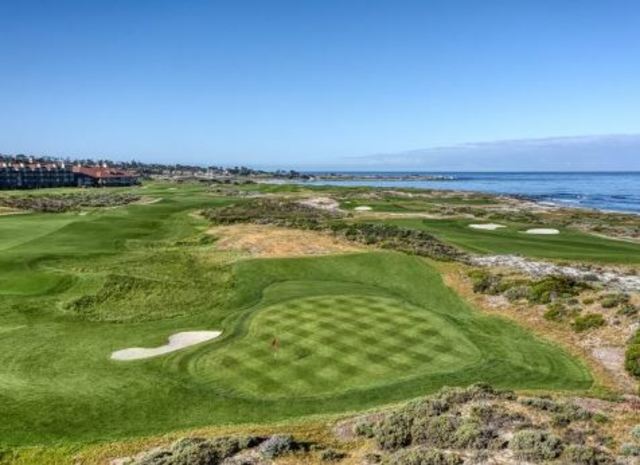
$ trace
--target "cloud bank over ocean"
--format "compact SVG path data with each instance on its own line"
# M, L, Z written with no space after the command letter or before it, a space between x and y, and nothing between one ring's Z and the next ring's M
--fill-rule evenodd
M454 171L640 171L640 134L607 135L508 140L464 144L415 150L396 153L378 154L345 159L344 163L351 169L372 170Z

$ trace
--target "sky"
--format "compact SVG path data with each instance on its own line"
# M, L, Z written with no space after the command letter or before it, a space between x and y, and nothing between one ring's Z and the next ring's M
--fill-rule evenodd
M106 0L69 1L0 0L0 152L188 163L307 168L404 168L408 152L423 152L411 165L417 169L443 169L459 165L460 148L486 144L500 147L500 155L529 170L533 155L513 156L507 149L516 141L582 137L580 144L597 139L598 152L587 150L585 165L613 168L631 157L618 155L619 144L601 145L613 135L640 135L640 3L636 0L455 0L387 1L365 0L220 1ZM472 168L482 169L482 158L475 149L464 153ZM545 169L543 160L532 169Z

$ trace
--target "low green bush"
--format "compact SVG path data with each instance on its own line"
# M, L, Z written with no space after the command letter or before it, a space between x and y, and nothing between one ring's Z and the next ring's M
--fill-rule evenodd
M321 453L320 457L322 461L333 462L341 461L342 460L347 457L347 454L343 452L334 450L335 449L326 449Z
M61 194L32 195L20 196L0 196L0 206L18 209L49 213L57 213L85 208L112 207L126 205L140 200L140 196L129 193L124 193L110 192L102 190L94 190L73 193Z
M455 434L460 424L460 417L449 414L444 414L436 417L419 418L415 419L411 429L412 442L415 444L427 445L440 448L448 448L454 446L456 441Z
M260 443L262 439L255 437L250 437L236 438L224 437L215 439L195 438L185 438L177 441L168 448L164 449L162 448L153 451L134 462L135 465L216 465L228 458L247 448L253 447Z
M526 298L530 295L531 291L530 286L524 285L516 285L518 286L509 287L503 294L505 298L512 302L518 301Z
M372 438L375 436L374 425L373 423L369 421L364 420L357 423L354 427L354 433L358 436L368 438Z
M575 315L575 310L570 309L563 304L559 302L555 302L548 304L547 309L543 315L544 319L555 322L560 322L564 321L568 318Z
M568 446L565 450L562 457L565 462L574 465L611 465L615 464L614 458L609 454L598 448L594 447L573 444Z
M552 460L560 456L563 450L563 443L559 438L547 431L526 429L516 432L510 442L509 446L515 457L521 460L536 461Z
M608 294L600 298L600 303L603 308L612 308L620 306L620 305L628 303L630 298L627 294L619 293L614 294Z
M628 344L627 348L625 352L625 369L633 376L640 379L640 330L637 330L635 334L631 339Z
M531 290L529 296L529 301L538 304L548 304L562 298L568 298L577 296L582 291L588 288L586 284L565 276L549 276L536 281L531 284Z
M286 454L293 452L299 448L299 444L295 441L293 437L289 435L275 435L263 442L258 449L259 453L264 457L271 460Z
M601 327L606 325L606 321L602 315L597 313L591 313L583 316L579 316L574 319L572 326L575 332L584 332L593 329Z
M637 315L639 311L638 307L634 305L630 304L623 304L617 312L618 315L627 316L629 317Z
M398 452L386 460L384 464L391 465L459 465L463 463L463 459L458 454L444 452L439 450L424 448L405 450Z
M468 449L486 449L490 447L493 441L495 441L498 437L497 430L477 420L471 419L467 419L456 429L454 442L457 447Z
M484 403L476 405L473 405L469 412L469 419L479 422L483 425L495 428L501 428L508 425L521 424L527 421L527 419L523 414L515 412L508 411L504 406Z
M640 457L640 445L625 443L620 448L620 452L623 456L630 457Z
M377 426L374 431L374 436L379 448L388 451L394 451L407 446L411 444L412 438L411 434L412 420L409 416L403 413L394 413L384 418Z

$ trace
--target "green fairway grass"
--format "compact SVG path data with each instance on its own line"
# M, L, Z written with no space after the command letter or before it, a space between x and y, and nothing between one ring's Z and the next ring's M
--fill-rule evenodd
M384 222L408 228L425 230L442 240L472 252L483 254L515 254L538 258L592 262L629 264L640 263L640 244L605 238L559 227L560 235L535 235L523 233L528 229L539 227L556 228L551 226L500 223L508 227L492 231L469 228L469 224L483 223L479 220L391 219Z
M592 385L591 375L579 361L513 324L475 312L444 285L438 272L425 259L392 252L375 252L308 258L236 260L227 253L219 252L205 231L209 224L193 215L196 210L237 201L230 197L216 197L199 185L173 186L154 184L139 190L162 200L156 203L94 210L83 216L77 213L0 216L0 445L72 444L147 435L200 426L285 420L307 415L353 411L433 392L444 385L464 385L482 380L500 387L523 389L585 390ZM221 338L156 358L126 362L109 360L112 351L133 347L154 347L164 344L172 333L193 330L223 330Z

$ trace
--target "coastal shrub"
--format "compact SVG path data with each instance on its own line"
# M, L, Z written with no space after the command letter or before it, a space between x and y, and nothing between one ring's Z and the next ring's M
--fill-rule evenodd
M460 420L457 416L449 414L445 414L435 417L417 418L414 422L411 429L411 436L414 444L419 444L442 448L447 448L455 445L456 440L455 433L460 424Z
M489 448L492 442L498 438L497 430L492 427L472 419L467 419L459 426L455 433L455 440L454 442L457 447L468 449L485 449Z
M474 421L480 422L481 424L495 428L501 428L508 425L512 425L518 423L523 423L528 420L523 414L516 412L510 412L503 405L484 404L473 405L469 412L469 418Z
M439 450L426 448L418 448L416 449L411 449L398 452L386 460L384 464L393 465L459 465L463 463L462 459L458 454L444 452Z
M573 444L568 446L565 450L562 457L567 463L575 465L612 465L616 462L611 455L598 448L594 447Z
M366 453L363 458L365 465L371 465L378 464L382 462L382 457L380 454L376 453Z
M219 208L205 209L202 215L215 224L251 223L262 224L272 224L285 227L323 231L351 241L443 260L460 260L466 256L460 250L441 241L424 230L406 228L380 223L354 223L339 220L345 215L338 210L322 209L286 199L256 198Z
M258 449L259 453L264 457L271 460L280 456L293 452L299 448L299 446L292 436L288 435L275 435L263 442Z
M633 444L629 443L625 443L620 447L620 451L621 455L628 457L640 457L640 445Z
M526 429L516 432L510 442L509 446L515 457L521 460L534 461L552 460L560 456L563 450L563 446L562 442L559 438L547 431Z
M637 306L630 304L623 304L617 312L618 315L630 317L638 314L639 310Z
M636 425L632 428L630 433L632 438L636 441L640 443L640 424Z
M629 295L621 293L614 294L608 294L602 297L600 301L601 306L608 309L617 307L620 305L628 303L630 299Z
M364 420L357 423L354 427L354 434L361 437L370 438L374 437L375 434L374 429L374 424L369 421Z
M525 406L531 407L541 411L556 412L559 408L559 404L549 398L541 397L533 397L529 398L520 399L520 403Z
M498 275L494 275L485 271L478 271L470 275L473 280L473 291L476 293L495 295L502 293L502 276Z
M511 400L515 399L515 394L511 391L499 391L494 389L491 385L484 383L476 383L466 388L446 387L441 389L435 398L448 404L448 405L463 404L471 401L488 400L500 399Z
M625 369L633 376L640 379L640 328L631 339L628 344L627 348L625 352Z
M593 414L589 411L571 402L556 402L551 399L545 398L527 398L520 401L521 404L534 408L541 411L552 413L552 423L556 426L565 426L574 421L589 420L593 418Z
M336 462L341 460L345 458L347 455L346 453L332 449L326 449L321 453L320 457L322 461L332 462Z
M587 285L567 276L548 276L532 283L529 298L530 302L538 304L548 304L562 298L568 298L577 296L582 291L588 287Z
M563 304L559 302L552 302L554 303L548 304L547 309L543 315L543 318L549 321L560 322L565 320L575 312L568 308Z
M597 328L604 326L606 322L604 318L601 314L595 313L592 313L577 317L573 320L572 326L575 332L582 332Z
M412 442L411 431L412 422L409 416L403 413L395 413L391 414L383 419L375 428L374 435L376 441L379 448L388 451L393 451L407 446Z
M236 438L225 437L216 439L194 438L186 438L178 440L166 449L155 450L144 456L134 463L136 465L215 465L245 449L257 445L262 439L255 437L250 437Z
M449 401L445 399L435 398L424 399L407 404L403 410L403 411L410 419L431 417L440 415L448 411L452 407Z
M595 299L590 297L582 300L582 303L585 305L592 305L595 301Z
M509 301L513 302L527 298L531 292L531 288L526 285L517 285L519 286L514 286L507 289L504 293L504 297L508 299Z
M17 196L4 196L0 197L0 206L23 210L28 210L49 213L57 213L84 208L112 207L125 205L141 200L140 196L129 193L121 193L102 191L84 191L75 193Z

